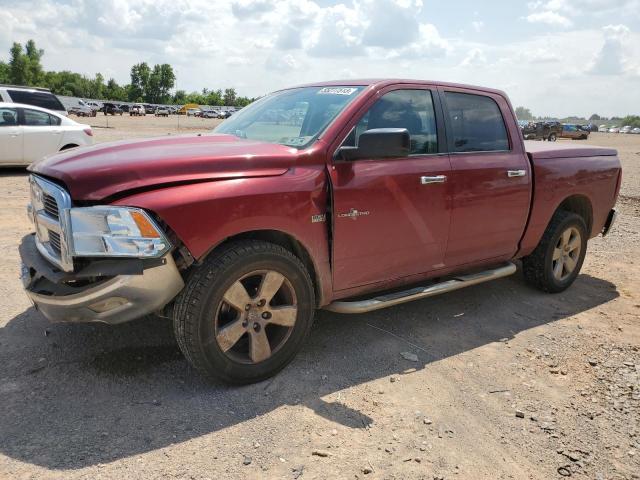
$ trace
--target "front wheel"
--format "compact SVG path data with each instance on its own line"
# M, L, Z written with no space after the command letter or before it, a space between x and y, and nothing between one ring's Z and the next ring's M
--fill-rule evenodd
M553 142L555 142L557 139L557 135L555 133L551 133L548 138L548 141Z
M556 293L564 291L574 282L579 273L585 257L587 245L587 229L583 218L576 214L564 211L558 211L553 217L537 247L529 256L523 258L523 271L525 280L533 286L545 292Z
M233 243L223 247L192 272L173 309L175 334L179 345L188 361L206 377L232 383L251 383L260 381L274 375L290 362L301 347L311 328L315 306L314 289L309 275L303 263L289 251L272 243L251 240Z

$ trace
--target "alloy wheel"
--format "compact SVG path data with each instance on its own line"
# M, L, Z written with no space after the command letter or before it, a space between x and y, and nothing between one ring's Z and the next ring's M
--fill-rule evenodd
M560 235L553 251L552 264L553 274L557 281L564 281L573 273L577 266L580 256L582 245L581 235L578 229L574 227L569 227Z
M295 291L285 276L273 270L262 270L248 273L236 281L227 289L217 309L214 320L215 324L214 332L215 340L222 352L235 362L250 364L260 363L268 359L285 344L291 333L296 322L298 309Z

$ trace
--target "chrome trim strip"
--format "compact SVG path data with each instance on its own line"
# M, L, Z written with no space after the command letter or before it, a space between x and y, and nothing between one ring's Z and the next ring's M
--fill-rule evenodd
M482 283L511 275L516 272L516 265L510 262L502 266L477 273L465 275L457 276L452 279L426 287L418 287L410 290L388 294L365 300L359 301L336 301L324 307L324 309L334 312L351 314L358 313L365 313L384 308L457 290L465 287Z

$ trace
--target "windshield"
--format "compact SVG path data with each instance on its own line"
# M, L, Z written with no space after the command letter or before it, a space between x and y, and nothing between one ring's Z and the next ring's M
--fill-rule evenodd
M303 148L310 144L349 103L363 90L362 86L332 86L328 87L305 87L277 92L267 96L246 107L218 126L213 132L234 135L238 137L285 145L298 148Z

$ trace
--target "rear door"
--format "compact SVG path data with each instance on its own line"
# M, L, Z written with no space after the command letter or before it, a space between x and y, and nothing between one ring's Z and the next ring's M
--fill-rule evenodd
M411 154L403 158L362 159L346 162L336 162L330 170L333 194L334 239L333 243L334 289L341 290L393 280L442 268L446 245L450 214L450 199L447 180L450 170L449 160L444 143L444 130L440 115L436 118L436 112L440 111L436 92L422 86L385 89L363 107L345 130L346 137L342 145L356 146L358 137L363 131L376 128L407 128L411 136Z
M59 118L42 111L22 108L22 120L24 140L24 162L29 163L38 160L47 155L57 152L61 145L63 133Z
M19 124L18 109L14 108L0 107L0 164L14 165L23 163L23 135L22 128Z
M451 174L452 202L451 226L445 260L447 266L471 264L487 260L509 258L515 254L527 221L531 196L531 170L516 123L504 120L515 118L507 100L500 95L459 88L441 87L452 170Z

